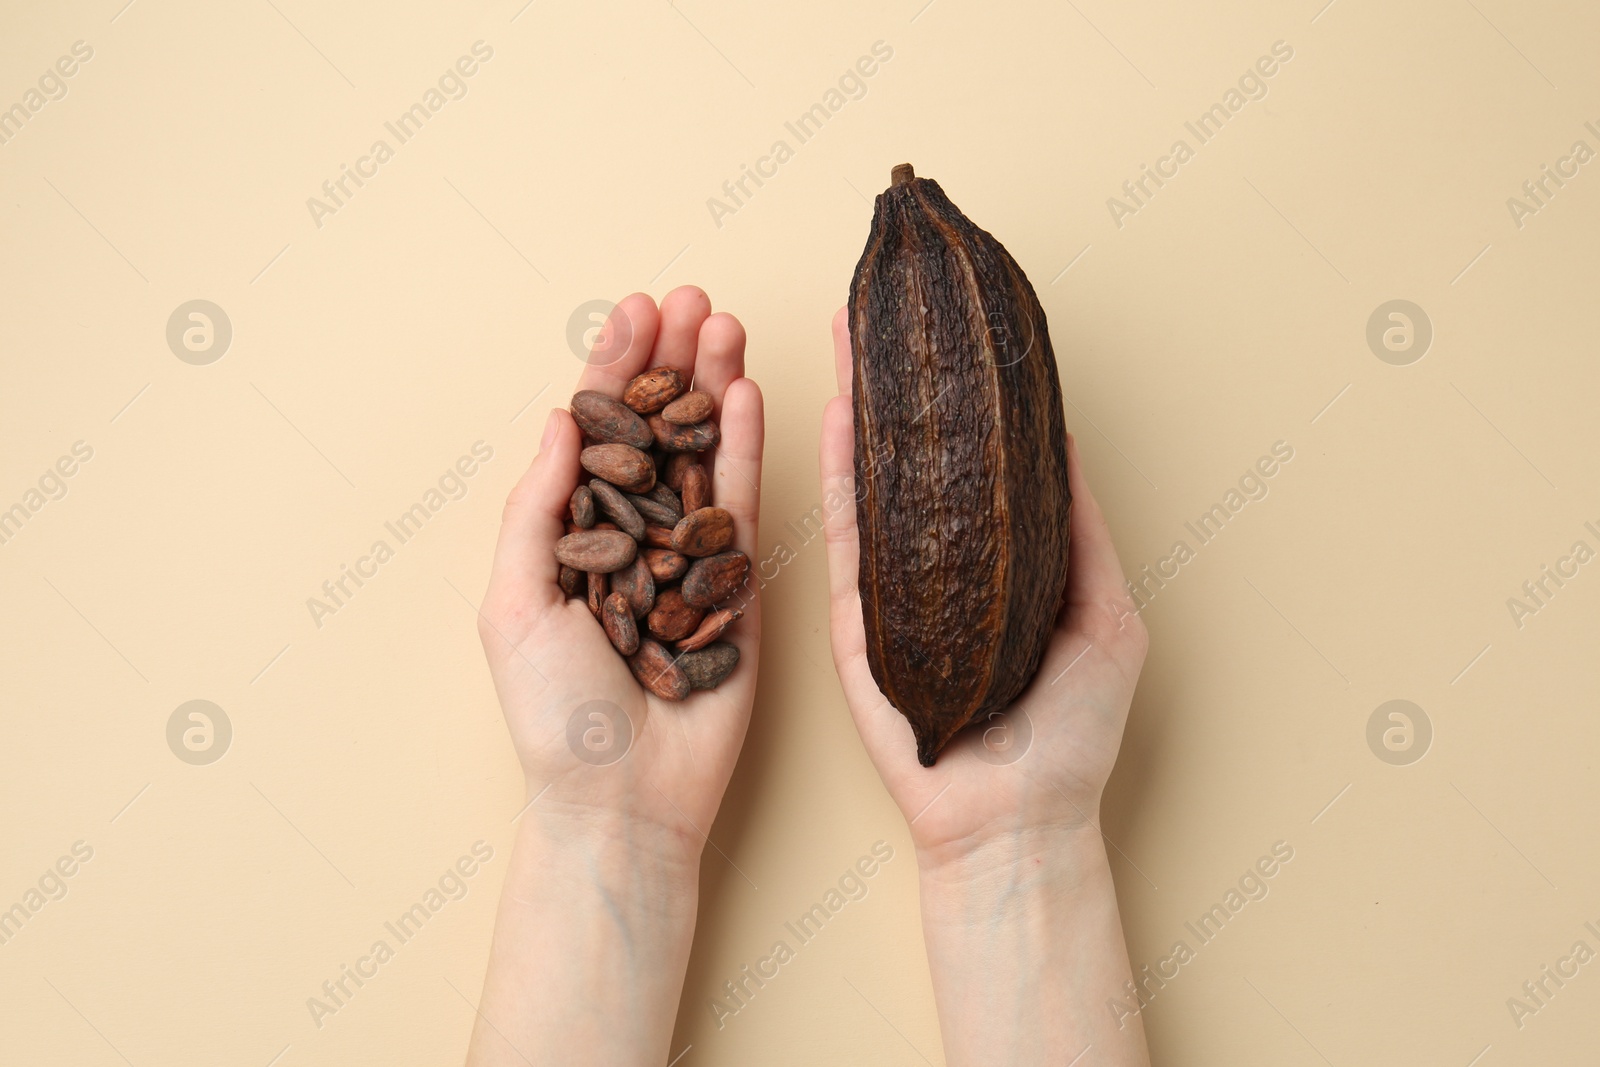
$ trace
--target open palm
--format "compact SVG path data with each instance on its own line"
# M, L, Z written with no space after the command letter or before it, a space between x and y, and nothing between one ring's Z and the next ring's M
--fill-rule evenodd
M740 648L740 663L722 685L675 703L644 692L582 599L566 600L559 586L554 544L563 535L569 500L580 475L581 432L566 410L554 410L538 455L508 498L478 626L490 668L534 804L692 837L697 848L711 824L745 736L755 689L759 640L759 605L753 595L742 618L722 637ZM714 502L735 518L735 547L755 558L763 429L762 395L744 374L745 331L731 314L712 314L704 291L689 285L669 293L659 309L647 295L633 294L618 304L599 336L578 386L620 397L628 380L649 367L671 366L713 398L722 440L707 460Z
M1033 682L1004 714L960 733L929 769L919 765L911 725L885 698L869 670L858 581L859 543L855 509L850 503L826 513L833 655L851 714L881 778L908 821L919 852L935 861L958 857L996 839L1024 842L1032 831L1099 825L1098 802L1117 755L1138 674L1147 648L1147 634L1130 598L1105 521L1085 482L1075 442L1068 440L1069 484L1073 500L1069 537L1068 586L1054 631ZM821 473L825 499L855 500L851 352L846 313L842 308L832 322L839 393L825 409L821 437Z

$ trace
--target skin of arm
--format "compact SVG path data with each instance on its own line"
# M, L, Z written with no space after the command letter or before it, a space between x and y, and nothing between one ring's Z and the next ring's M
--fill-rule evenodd
M564 599L553 554L580 471L581 432L565 410L552 411L537 456L508 499L478 627L490 671L526 779L528 803L518 821L467 1060L470 1067L559 1064L616 1065L666 1064L695 926L700 858L747 729L758 667L759 603L751 587L744 615L722 638L740 647L740 663L722 685L674 704L643 692L582 599ZM620 396L627 381L648 367L672 366L713 398L722 438L708 462L713 500L735 518L735 546L755 559L763 430L761 391L744 374L745 331L731 315L713 313L703 290L686 285L665 296L660 307L641 293L619 303L599 335L578 387Z
M1110 1010L1112 1000L1124 998L1131 975L1111 873L1099 827L1101 797L1116 758L1149 637L1130 597L1103 517L1086 484L1075 441L1068 437L1069 482L1072 498L1067 595L1034 682L989 730L966 730L951 743L931 769L919 766L911 727L883 696L868 668L858 583L859 541L854 507L836 508L825 515L830 581L830 626L835 663L854 722L886 787L908 821L917 856L923 925L947 1065L958 1067L998 1064L1075 1064L1079 1067L1147 1067L1149 1060L1140 1017ZM854 501L852 370L847 316L842 308L832 323L839 394L825 408L821 438L823 493ZM996 726L1030 738L1027 749L1011 762L983 750Z

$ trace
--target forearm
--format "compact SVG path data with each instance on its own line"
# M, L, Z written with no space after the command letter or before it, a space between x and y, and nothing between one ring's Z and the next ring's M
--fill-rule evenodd
M923 865L920 878L924 930L947 1063L952 1067L983 1064L1064 1065L1091 1047L1083 1066L1148 1065L1148 1054L1139 1017L1120 1017L1107 1006L1113 998L1123 998L1131 974L1111 875L1101 838L1091 826L1075 831L1056 830L991 842L965 858Z
M623 823L575 825L533 810L523 816L499 908L488 969L468 1062L473 1067L504 1064L539 1067L549 1064L636 1065L669 1061L668 1050L691 946L697 907L698 851L662 831Z

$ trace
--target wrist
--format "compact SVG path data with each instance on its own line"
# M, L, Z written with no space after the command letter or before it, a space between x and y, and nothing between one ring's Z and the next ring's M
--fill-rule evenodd
M1023 906L1033 899L1067 899L1097 888L1110 871L1102 837L1092 824L1084 823L1022 828L988 835L980 841L963 843L960 848L918 849L919 882L925 922L962 924L975 905Z
M532 876L566 881L577 879L611 891L648 892L663 900L686 900L692 912L697 891L699 867L704 841L698 836L625 811L599 810L586 805L551 802L547 795L523 812L518 825L516 853Z

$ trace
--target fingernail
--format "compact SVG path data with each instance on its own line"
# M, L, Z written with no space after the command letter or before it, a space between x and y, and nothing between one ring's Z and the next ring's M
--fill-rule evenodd
M557 434L559 423L556 409L552 409L548 416L540 447L541 451L548 449Z

